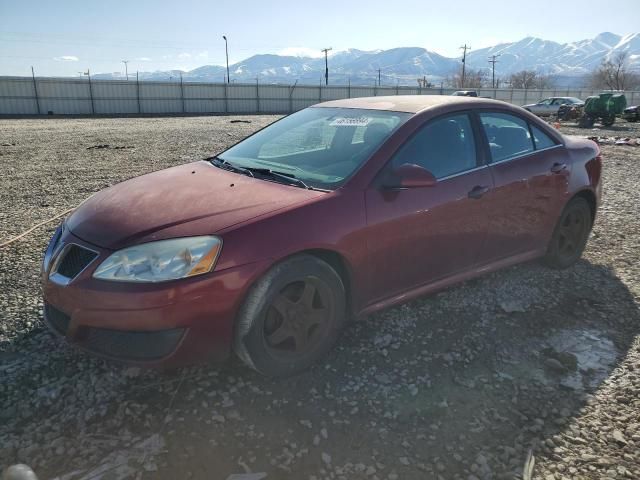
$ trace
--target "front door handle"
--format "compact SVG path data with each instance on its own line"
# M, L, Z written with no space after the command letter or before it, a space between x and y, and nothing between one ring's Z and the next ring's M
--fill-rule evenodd
M468 192L468 197L474 199L479 199L486 193L491 189L487 186L480 186L478 185Z
M567 169L567 165L564 163L554 163L550 169L552 173L560 173Z

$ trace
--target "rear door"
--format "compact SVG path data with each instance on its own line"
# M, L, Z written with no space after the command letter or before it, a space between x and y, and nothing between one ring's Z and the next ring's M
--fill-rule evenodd
M488 228L488 205L484 197L492 186L491 174L479 154L475 139L481 134L467 113L457 113L431 120L404 144L381 173L380 178L384 177L386 170L396 168L404 164L417 164L432 172L438 180L434 186L391 190L375 183L366 191L366 202L368 227L367 246L371 261L370 299L377 300L429 283L471 268L476 262Z
M485 246L482 252L482 262L486 263L519 254L544 250L551 230L566 199L570 164L565 148L525 119L511 113L484 111L478 114L490 154L490 169L493 176L494 188L487 197L489 204L489 227Z

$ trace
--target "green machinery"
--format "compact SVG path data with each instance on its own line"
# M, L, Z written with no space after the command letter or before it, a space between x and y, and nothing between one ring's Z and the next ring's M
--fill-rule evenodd
M627 104L626 98L624 94L605 93L598 94L600 95L587 97L584 107L583 113L579 120L579 127L584 128L591 128L598 119L605 126L610 126L614 124L616 115L622 114Z

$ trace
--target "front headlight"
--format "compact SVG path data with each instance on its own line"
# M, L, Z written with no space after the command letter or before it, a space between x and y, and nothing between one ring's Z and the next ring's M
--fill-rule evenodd
M222 241L216 236L201 236L158 241L138 245L117 251L102 262L93 274L94 278L105 280L129 282L159 282L183 278L210 272L214 267L222 246Z

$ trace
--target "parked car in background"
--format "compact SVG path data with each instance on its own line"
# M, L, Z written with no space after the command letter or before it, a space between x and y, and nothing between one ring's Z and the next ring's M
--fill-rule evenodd
M453 96L457 96L474 97L478 97L478 93L475 91L468 90L465 90L461 91L457 91L451 94Z
M96 193L85 201L57 229L45 253L42 268L45 319L52 329L70 342L100 356L141 365L166 366L224 359L233 351L251 368L270 376L288 375L309 367L333 346L348 318L360 317L500 268L537 258L556 268L568 268L580 258L593 225L601 194L601 158L598 146L590 140L566 137L527 111L501 101L422 95L377 97L330 101L290 114L212 158L137 177Z
M551 97L540 101L539 103L524 105L523 108L538 116L546 116L557 115L561 105L583 106L585 102L575 97Z
M640 106L630 106L632 107L625 108L623 113L622 115L624 119L631 122L635 122L640 121Z

